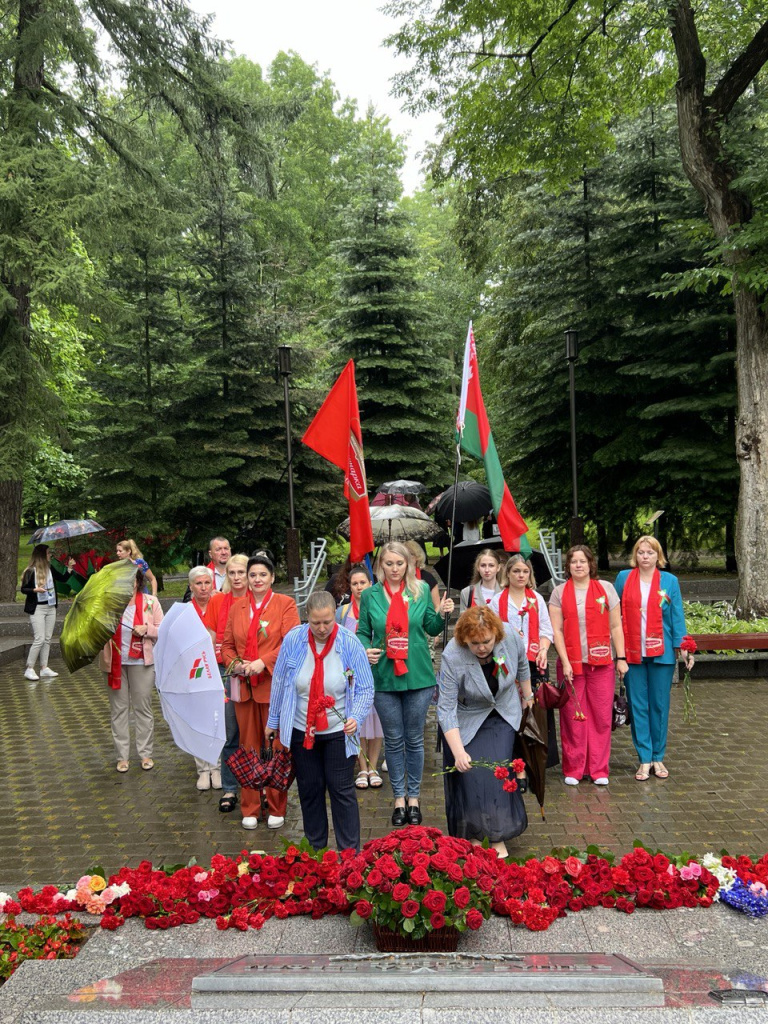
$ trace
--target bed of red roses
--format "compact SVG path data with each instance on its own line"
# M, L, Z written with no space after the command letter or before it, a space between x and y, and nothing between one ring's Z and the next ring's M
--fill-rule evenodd
M209 918L222 930L260 928L271 918L305 915L317 919L330 914L349 914L356 925L368 920L416 938L446 925L460 931L475 930L493 913L509 917L513 923L533 931L546 930L558 917L599 906L630 914L638 907L660 910L682 907L709 907L734 884L750 894L751 903L763 899L768 887L768 853L756 861L744 856L674 857L638 846L618 860L592 847L583 853L567 849L524 861L500 860L495 852L445 835L435 828L409 826L367 843L361 852L312 851L304 845L288 845L280 857L244 851L233 858L215 854L207 868L194 862L184 866L153 867L147 860L135 868L124 867L107 879L101 870L86 874L67 893L50 884L37 892L23 887L14 898L0 892L0 908L10 922L20 912L53 916L78 911L99 915L102 929L118 929L129 917L143 918L148 929L167 929Z

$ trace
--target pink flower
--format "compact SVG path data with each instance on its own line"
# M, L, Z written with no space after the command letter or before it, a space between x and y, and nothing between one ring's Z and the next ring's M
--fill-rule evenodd
M695 862L689 864L680 869L680 878L686 881L700 878L701 874L701 866Z

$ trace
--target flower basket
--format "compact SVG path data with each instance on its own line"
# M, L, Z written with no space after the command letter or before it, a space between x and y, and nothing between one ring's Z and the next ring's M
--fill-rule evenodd
M359 854L344 856L339 882L352 906L351 923L357 927L370 920L378 948L384 951L455 951L459 934L467 930L477 930L491 914L491 895L503 865L495 851L472 845L468 840L443 835L437 828L410 826L367 843Z
M378 925L373 924L373 934L377 949L382 952L456 952L460 933L455 927L443 927L429 932L420 939L415 939L411 937Z

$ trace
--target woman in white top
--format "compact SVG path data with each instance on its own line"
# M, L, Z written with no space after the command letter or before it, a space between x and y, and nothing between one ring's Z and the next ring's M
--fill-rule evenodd
M498 579L501 569L501 561L499 555L495 550L488 548L479 553L474 564L471 584L463 589L460 596L460 612L464 612L467 608L482 604L490 605L494 596L502 590Z

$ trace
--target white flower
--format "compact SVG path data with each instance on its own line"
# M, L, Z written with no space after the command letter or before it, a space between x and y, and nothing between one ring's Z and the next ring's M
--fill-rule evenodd
M73 888L67 891L65 895L67 900L75 902L77 898L77 890Z
M0 913L4 913L5 904L13 899L9 894L4 892L0 892Z
M717 878L721 888L714 894L713 901L719 900L721 891L728 891L733 885L737 876L735 870L724 867L721 858L717 857L712 853L707 853L701 860L701 865L709 871Z

